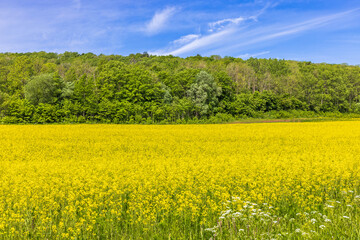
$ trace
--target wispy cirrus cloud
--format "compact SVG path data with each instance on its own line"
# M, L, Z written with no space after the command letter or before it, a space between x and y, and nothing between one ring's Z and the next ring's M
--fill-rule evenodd
M260 16L265 13L267 9L271 7L274 7L278 4L273 4L267 3L261 10L256 13L248 17L243 17L243 16L232 18L227 18L212 22L208 24L209 28L209 30L207 31L211 32L218 31L228 27L239 25L240 23L244 23L247 21L257 21L259 16Z
M240 17L236 18L228 18L224 19L214 22L209 23L209 31L211 32L224 29L226 27L232 24L236 25L246 20L247 19L243 17Z
M254 57L254 58L259 56L266 55L270 53L270 51L265 51L261 52L255 53L252 54L248 53L237 56L237 58L248 59L246 58Z
M183 45L195 40L201 37L201 35L199 34L189 34L184 36L183 36L178 39L174 40L172 43L176 46Z
M151 35L153 35L160 32L162 30L163 30L166 25L167 21L173 16L176 11L176 8L174 7L168 7L160 11L156 12L150 21L147 23L144 31L148 34Z
M230 36L234 33L234 29L226 29L221 31L196 39L185 45L173 50L161 49L150 53L154 55L180 55L184 53L187 53L192 51L199 50L204 47L206 47L212 45L221 44L221 42L226 36Z
M280 38L298 34L308 31L324 27L331 24L341 20L354 14L359 14L360 7L355 9L351 10L329 15L324 16L293 24L281 26L271 26L260 28L252 32L248 32L247 37L241 36L235 37L237 43L235 43L230 46L224 47L218 50L223 51L227 51L231 49L243 47L255 44Z
M263 26L261 25L251 29L248 28L248 25L244 25L240 24L246 19L251 19L251 17L247 18L243 18L225 19L212 23L211 26L217 26L225 23L227 25L215 32L205 35L177 48L173 49L159 50L154 52L164 55L181 55L204 51L210 54L223 54L232 53L235 51L243 51L242 47L250 47L258 43L264 42L306 32L311 30L320 28L342 20L355 14L359 14L359 8L357 8L352 10L331 14L292 24L275 24Z
M239 28L240 23L247 21L256 21L259 16L264 13L269 6L267 5L255 14L248 17L241 16L233 18L227 18L208 23L208 29L207 31L211 33L206 35L194 34L189 34L182 37L172 42L169 47L155 51L151 52L152 54L157 55L181 55L196 50L200 50L203 48L209 47L213 48L217 46L218 48L223 43L223 39L227 39L227 37L231 37ZM183 43L181 44L173 44L175 43Z

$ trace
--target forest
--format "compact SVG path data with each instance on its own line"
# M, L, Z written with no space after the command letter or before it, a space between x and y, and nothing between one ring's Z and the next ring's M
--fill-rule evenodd
M330 114L336 115L351 114L360 114L360 66L352 66L345 64L317 64L309 62L273 59L260 59L252 58L245 60L239 58L214 56L209 57L195 56L184 58L172 56L152 56L145 52L127 56L69 52L61 53L33 52L35 53L0 53L0 122L5 123L146 123L144 124L226 122L234 119L255 118L297 118Z

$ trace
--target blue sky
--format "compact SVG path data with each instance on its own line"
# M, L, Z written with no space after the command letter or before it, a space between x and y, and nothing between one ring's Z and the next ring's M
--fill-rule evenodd
M152 54L163 55L170 54L183 57L199 54L203 56L217 55L247 58L251 57L302 60L318 62L360 64L360 1L356 0L254 0L250 1L220 0L155 1L133 0L65 0L61 1L49 0L0 0L0 52L31 52L36 51L59 52L70 51L125 55L146 51Z

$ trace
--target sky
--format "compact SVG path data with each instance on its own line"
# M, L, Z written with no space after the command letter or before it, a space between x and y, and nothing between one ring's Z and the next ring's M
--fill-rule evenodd
M97 54L115 54L126 55L147 52L154 55L171 55L183 57L196 55L209 56L214 55L238 57L245 59L252 57L263 58L273 58L315 62L360 64L360 0L246 0L242 1L228 0L190 0L180 1L110 0L0 0L0 52L28 52L41 51L61 53L67 51L83 53L91 52Z

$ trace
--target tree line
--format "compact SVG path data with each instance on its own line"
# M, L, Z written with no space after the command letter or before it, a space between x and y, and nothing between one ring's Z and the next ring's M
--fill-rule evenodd
M70 122L129 123L153 123L220 122L235 118L260 117L270 113L279 117L290 117L316 113L353 113L360 114L360 67L343 64L316 64L307 62L273 59L260 59L252 58L245 60L239 58L214 56L209 57L195 56L184 58L172 56L153 56L146 53L126 56L116 55L96 55L91 53L81 54L74 52L57 53L36 52L32 53L0 53L0 121L4 123L66 123Z

